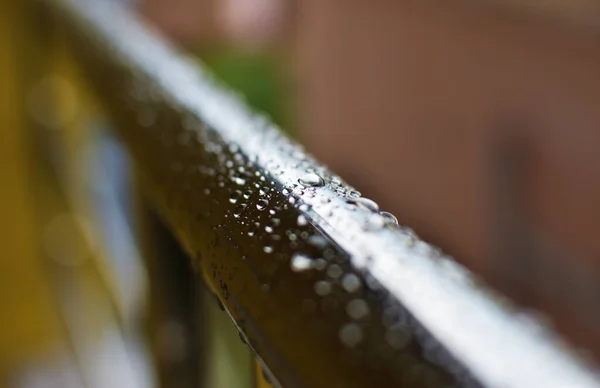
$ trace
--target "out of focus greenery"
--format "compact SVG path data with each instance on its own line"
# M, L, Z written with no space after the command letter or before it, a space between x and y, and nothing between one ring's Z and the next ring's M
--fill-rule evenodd
M286 78L282 69L281 62L275 53L270 51L245 51L233 49L220 48L216 49L205 50L200 53L201 60L214 72L214 74L228 85L242 94L246 99L250 106L259 111L265 113L277 124L283 128L288 128L288 96L286 84Z

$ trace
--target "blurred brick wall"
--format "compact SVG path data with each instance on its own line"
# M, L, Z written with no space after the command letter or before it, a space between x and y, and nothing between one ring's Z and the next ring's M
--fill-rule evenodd
M551 18L564 16L560 10L547 19L528 13L521 14L476 2L410 1L305 0L299 4L298 35L300 80L299 100L303 134L311 152L376 200L386 209L398 214L401 223L410 226L427 239L440 246L519 301L551 312L559 326L579 342L600 349L600 42L597 33L565 27L584 19L588 9L568 13L568 23L552 23Z

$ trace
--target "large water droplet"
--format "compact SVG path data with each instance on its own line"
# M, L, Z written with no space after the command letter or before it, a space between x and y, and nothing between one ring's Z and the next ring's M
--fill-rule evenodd
M300 178L298 179L299 183L300 183L305 186L310 186L314 187L323 186L324 182L322 178L318 175L313 173L307 173Z
M384 211L383 211L379 213L384 219L386 224L388 225L397 226L399 225L397 218L392 214L388 212Z
M266 199L261 199L257 202L256 207L257 209L261 211L266 209L269 203Z
M308 257L301 254L298 254L294 255L291 261L291 267L294 272L300 272L305 271L311 269L312 265L312 261L313 260Z
M356 346L362 341L363 337L363 333L361 328L358 324L354 323L350 323L343 325L338 334L339 338L343 344L347 347L351 348Z
M357 204L366 208L373 211L378 211L379 209L379 205L375 202L372 200L367 198L361 197L362 198L357 198L353 200L357 203Z
M269 246L265 246L263 249L264 252L268 254L269 254L273 252L273 248Z

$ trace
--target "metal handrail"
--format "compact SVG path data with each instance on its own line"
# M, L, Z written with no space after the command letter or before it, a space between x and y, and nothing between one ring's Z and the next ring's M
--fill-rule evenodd
M393 216L383 211L317 162L263 117L253 113L233 93L224 89L200 65L185 58L154 32L120 6L104 1L44 0L58 15L74 54L133 157L144 192L188 254L199 273L218 296L245 341L279 384L286 387L379 386L600 387L600 378L595 369L571 351L557 335L480 284L471 274L433 247L419 240L409 229L398 226Z

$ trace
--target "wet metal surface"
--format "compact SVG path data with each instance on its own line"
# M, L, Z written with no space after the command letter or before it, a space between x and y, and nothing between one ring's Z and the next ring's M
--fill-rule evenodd
M119 128L121 138L133 156L149 199L192 259L194 267L215 293L240 330L241 336L283 387L348 387L371 386L437 387L469 386L512 387L600 387L599 375L572 354L556 336L526 315L492 297L470 274L433 247L419 240L410 229L398 226L396 219L320 165L264 118L249 111L235 95L219 86L206 71L192 64L123 9L100 1L64 1L47 1L60 12L75 54Z

